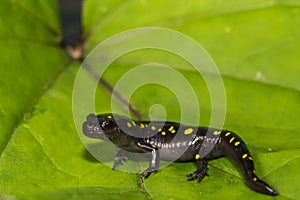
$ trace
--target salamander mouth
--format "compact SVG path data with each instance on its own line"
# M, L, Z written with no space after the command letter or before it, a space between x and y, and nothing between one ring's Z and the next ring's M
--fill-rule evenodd
M85 121L83 124L82 129L83 133L88 137L93 138L101 138L103 134L103 132L100 127L99 124L95 124L88 121Z

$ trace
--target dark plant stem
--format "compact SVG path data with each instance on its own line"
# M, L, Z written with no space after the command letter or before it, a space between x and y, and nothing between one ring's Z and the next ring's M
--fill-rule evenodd
M59 9L61 20L63 40L62 41L62 45L66 50L68 54L72 59L77 60L82 63L82 65L91 75L95 80L99 81L99 83L125 107L129 109L132 114L139 120L141 120L142 115L130 102L123 97L116 91L114 91L113 87L104 79L97 74L93 68L84 63L83 50L82 25L82 0L58 0Z
M82 64L82 67L88 71L93 77L95 80L99 80L99 84L100 84L111 94L126 108L128 108L131 113L139 120L143 119L142 118L142 114L127 100L116 91L114 91L113 87L104 79L97 74L94 69L87 64L82 61L84 60L81 60Z

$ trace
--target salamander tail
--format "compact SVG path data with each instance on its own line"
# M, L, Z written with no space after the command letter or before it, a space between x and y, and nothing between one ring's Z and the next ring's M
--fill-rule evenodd
M254 166L253 159L246 145L239 136L234 133L227 131L222 131L222 141L225 156L227 156L231 158L238 166L241 170L245 180L246 185L250 188L257 192L273 196L277 196L277 192L273 189L266 183L258 178L255 171Z

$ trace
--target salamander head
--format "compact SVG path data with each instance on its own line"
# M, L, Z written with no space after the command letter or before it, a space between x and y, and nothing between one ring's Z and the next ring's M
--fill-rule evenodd
M128 118L120 115L114 114L108 113L110 114L101 114L96 116L95 114L89 114L86 119L82 126L82 130L84 134L88 137L93 138L105 139L107 137L109 138L114 137L117 135L121 135L122 131L122 129L118 127L120 126L121 127L129 121L132 121Z
M83 124L82 129L83 133L88 137L93 138L97 138L104 139L106 134L113 128L115 127L115 122L111 115L107 114L100 115L96 116L95 114L89 114L86 119L86 120Z

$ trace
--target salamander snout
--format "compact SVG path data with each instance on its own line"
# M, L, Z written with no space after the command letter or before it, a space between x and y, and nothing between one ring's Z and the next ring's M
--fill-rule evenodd
M98 123L97 116L94 114L92 113L90 114L86 117L86 120L89 122L95 123Z
M102 138L103 136L103 130L101 128L96 115L94 114L89 114L87 117L85 122L83 123L82 128L83 133L88 137L93 138Z

